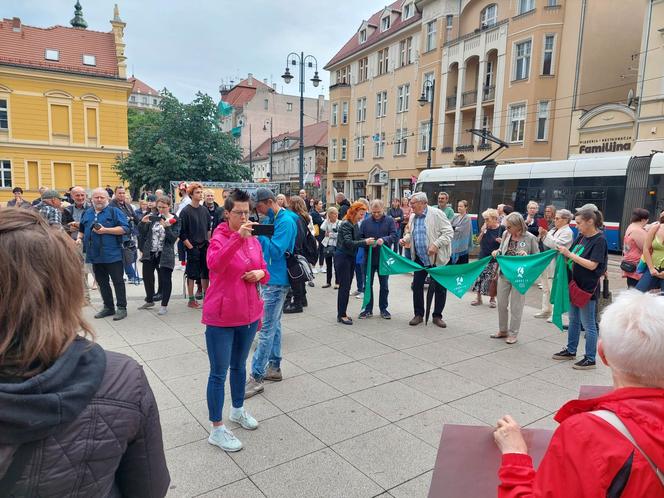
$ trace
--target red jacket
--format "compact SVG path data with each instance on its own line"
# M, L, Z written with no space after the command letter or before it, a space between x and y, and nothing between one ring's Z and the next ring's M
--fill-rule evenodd
M263 314L263 302L259 294L257 283L249 283L241 278L247 271L262 270L266 273L260 284L266 284L269 278L260 243L255 237L243 238L237 232L231 231L227 223L221 223L215 231L207 251L207 261L210 274L210 281L203 306L202 323L219 327L231 327L250 324L260 319Z
M587 412L604 409L614 412L622 421L642 449L661 471L664 467L664 389L644 388L622 388L599 398L569 401L559 410L555 418L561 424L554 434L537 472L533 468L531 456L519 454L504 454L499 472L501 483L498 489L498 498L528 498L532 497L563 498L651 498L664 497L664 488L650 465L638 450L621 434L605 421ZM618 483L621 477L626 477L626 484L622 485Z

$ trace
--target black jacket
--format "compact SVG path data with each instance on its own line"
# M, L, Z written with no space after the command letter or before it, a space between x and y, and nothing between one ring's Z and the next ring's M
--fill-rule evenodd
M167 225L165 229L165 238L163 247L159 261L159 266L173 270L175 266L175 244L180 232L180 223L176 216L174 218L176 223ZM160 222L156 221L155 222L139 223L138 230L138 247L142 253L140 260L143 262L150 261L152 250L152 226Z
M351 205L348 199L343 199L339 204L339 210L338 208L339 214L339 220L343 220L347 212Z
M225 209L217 204L219 203L214 202L214 209L210 210L206 203L204 207L208 208L208 212L210 219L210 231L211 237L216 228L220 223L224 221Z
M142 368L135 360L118 353L108 352L80 337L45 371L27 380L0 379L0 496L77 497L119 497L123 496L164 497L170 482L164 454L158 409L151 389ZM10 488L7 482L10 478L15 482Z
M359 247L366 247L364 240L360 238L360 231L358 225L354 224L347 220L345 220L339 225L336 249L337 252L341 252L354 258Z

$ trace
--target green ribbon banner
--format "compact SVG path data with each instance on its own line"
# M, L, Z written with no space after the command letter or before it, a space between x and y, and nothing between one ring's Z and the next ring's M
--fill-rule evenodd
M500 255L496 258L500 268L501 273L513 286L520 294L525 294L527 291L539 277L558 253L554 250L547 251L525 256L504 256Z
M559 254L556 260L555 270L550 297L550 301L553 305L552 322L563 332L562 314L568 312L570 308L567 267L565 257Z
M488 256L484 258L467 264L455 265L441 266L428 269L428 272L434 280L461 299L467 291L468 291L491 260L493 256Z

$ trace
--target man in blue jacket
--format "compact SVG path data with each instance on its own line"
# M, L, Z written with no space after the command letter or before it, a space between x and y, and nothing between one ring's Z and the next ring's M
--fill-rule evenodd
M361 311L358 318L363 319L373 316L373 287L374 275L378 272L380 248L383 244L387 244L387 247L391 247L397 240L396 226L393 218L385 214L383 201L379 199L374 199L370 204L371 216L365 219L360 226L360 238L375 238L376 244L372 249L372 263L371 268L366 267L365 272L370 272L371 298L365 309ZM390 319L391 315L387 309L388 305L388 296L389 292L388 283L388 275L379 275L379 306L381 318ZM368 255L365 262L368 265Z
M275 194L267 188L259 188L252 196L257 212L264 217L263 224L274 224L274 233L273 237L258 236L270 276L268 284L263 287L264 312L262 328L258 337L258 345L252 358L252 372L245 389L245 399L264 391L264 380L277 381L283 380L280 368L281 354L281 321L283 306L290 286L286 262L286 252L292 253L297 232L296 214L277 205Z
M86 262L92 264L93 271L104 303L104 308L93 317L102 318L112 315L114 321L120 320L127 317L126 308L127 304L122 253L122 237L131 233L127 218L121 210L109 205L109 197L107 191L102 188L96 188L92 194L92 209L88 209L81 217L79 225L79 233L75 243L85 246ZM112 280L117 302L117 311L115 308L109 278Z

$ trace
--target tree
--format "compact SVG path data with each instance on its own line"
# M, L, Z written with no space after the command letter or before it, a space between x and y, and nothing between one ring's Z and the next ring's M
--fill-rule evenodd
M128 117L129 147L132 153L118 160L114 167L122 179L128 181L136 189L144 186L148 188L167 187L170 181L179 180L224 181L242 181L251 177L249 169L239 163L243 154L230 135L219 130L217 123L217 108L211 97L199 92L192 104L183 104L168 91L162 91L161 112L148 112L142 113L129 108Z

